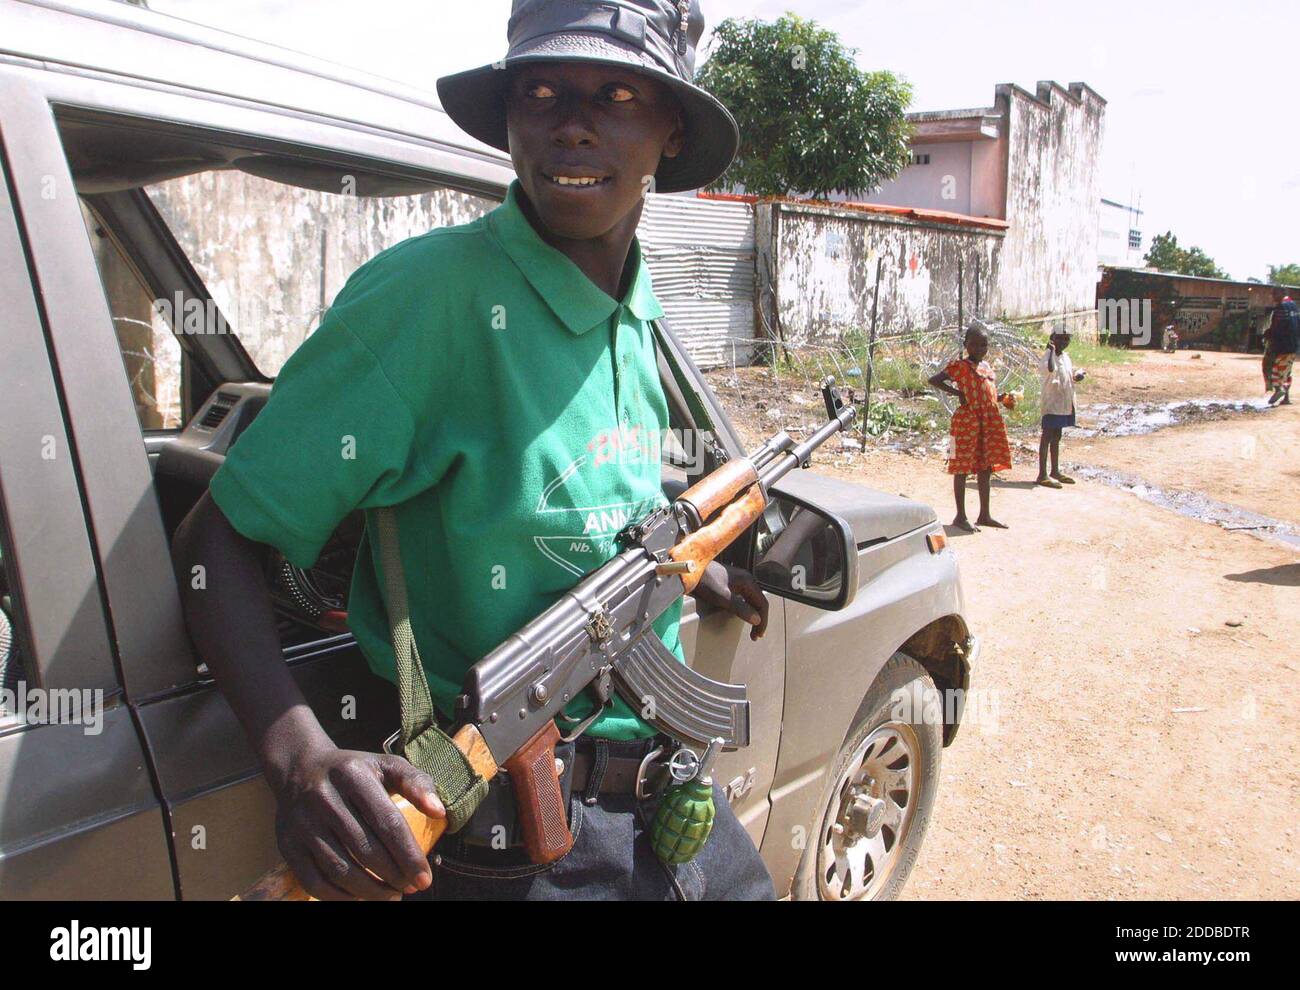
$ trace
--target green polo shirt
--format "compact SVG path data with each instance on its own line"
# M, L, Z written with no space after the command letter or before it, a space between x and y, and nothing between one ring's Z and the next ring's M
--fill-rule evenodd
M436 705L449 715L467 669L617 551L614 538L624 527L666 502L661 489L660 446L669 418L657 371L651 320L663 316L637 242L631 244L629 290L620 302L599 289L568 258L542 240L520 210L516 182L503 205L476 221L411 238L379 254L352 274L317 328L285 364L266 407L233 447L211 484L211 495L237 530L254 541L272 545L298 566L311 566L332 531L351 510L396 506L414 633ZM374 672L396 680L382 591L378 545L366 535L350 586L349 625ZM627 740L654 732L618 698L588 731L595 736ZM662 616L654 629L681 659L678 606ZM569 715L589 713L593 703L583 695L570 705Z

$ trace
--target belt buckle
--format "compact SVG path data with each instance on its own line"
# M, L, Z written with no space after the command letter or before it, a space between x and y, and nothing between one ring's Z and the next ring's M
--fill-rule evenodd
M638 800L648 800L652 795L645 790L643 786L646 781L649 765L655 758L663 754L667 747L660 745L651 750L642 760L638 768L635 784L635 795Z

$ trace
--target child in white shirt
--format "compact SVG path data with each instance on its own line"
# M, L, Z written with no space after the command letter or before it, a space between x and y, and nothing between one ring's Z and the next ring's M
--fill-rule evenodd
M1042 426L1039 451L1039 474L1036 484L1060 490L1065 484L1075 484L1074 480L1060 472L1059 449L1063 428L1076 426L1074 385L1085 378L1083 370L1076 372L1066 351L1070 343L1071 335L1062 328L1051 334L1049 346L1040 367L1043 383L1041 392ZM1047 468L1049 453L1051 462L1050 477Z

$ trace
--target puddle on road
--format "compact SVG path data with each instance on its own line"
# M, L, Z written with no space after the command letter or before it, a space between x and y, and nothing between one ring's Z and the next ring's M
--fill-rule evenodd
M1267 411L1267 396L1250 400L1198 399L1176 401L1167 403L1123 404L1095 404L1081 407L1079 411L1080 426L1074 434L1088 438L1145 435L1171 426L1220 420L1242 415L1254 415Z
M1212 524L1229 531L1242 532L1265 540L1280 542L1300 551L1300 529L1290 523L1275 519L1192 492L1166 490L1137 477L1121 472L1072 463L1069 468L1076 476L1095 481L1129 492L1143 500L1205 523Z

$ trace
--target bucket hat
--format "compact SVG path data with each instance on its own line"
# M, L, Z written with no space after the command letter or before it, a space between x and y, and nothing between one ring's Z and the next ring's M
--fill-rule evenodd
M719 177L732 162L739 144L739 133L734 118L716 98L693 83L696 49L705 27L698 0L514 0L507 30L508 50L503 60L443 77L436 82L441 105L455 123L476 139L508 153L505 100L505 86L511 66L537 62L581 62L613 65L648 75L667 85L683 108L686 141L678 157L662 159L655 176L656 192L674 192L704 187Z

